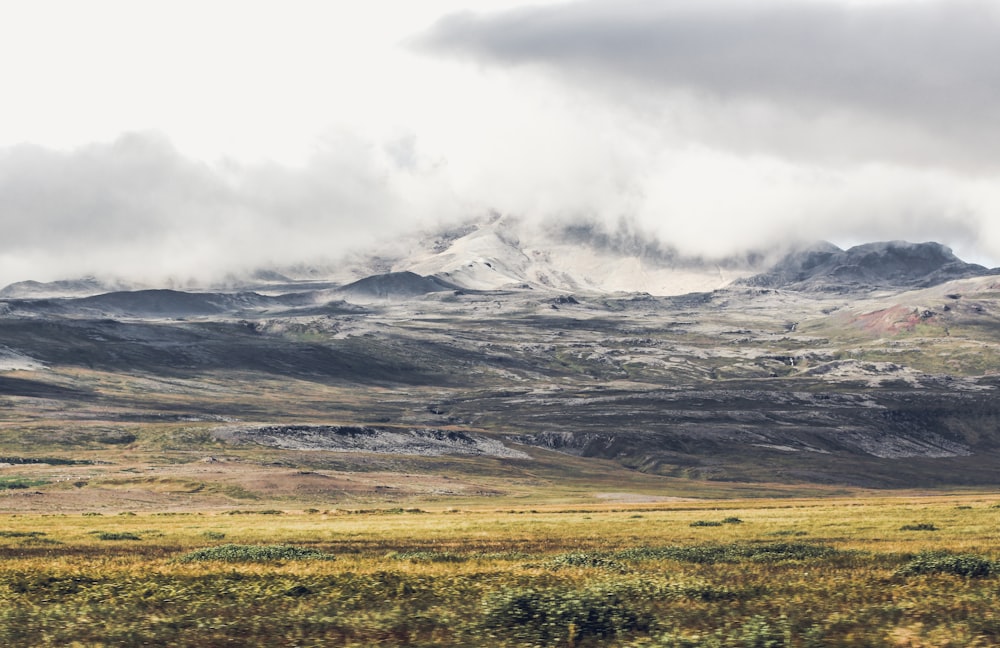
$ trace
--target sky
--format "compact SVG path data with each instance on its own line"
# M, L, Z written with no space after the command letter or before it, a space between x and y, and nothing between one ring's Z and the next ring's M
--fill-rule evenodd
M589 0L529 3L507 0L232 1L0 0L0 285L30 279L44 281L92 274L150 283L194 279L210 281L259 267L330 262L389 238L496 211L532 222L626 223L692 255L722 256L783 242L831 241L842 246L877 240L940 241L968 261L1000 266L1000 3L982 0Z

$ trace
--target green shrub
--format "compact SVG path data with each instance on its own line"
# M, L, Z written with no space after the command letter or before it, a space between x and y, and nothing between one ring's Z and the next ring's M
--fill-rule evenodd
M714 521L698 520L690 524L691 527L719 527L723 525L723 522Z
M706 636L699 633L669 632L659 636L655 644L652 644L657 648L721 648L723 645L722 640L718 635L714 636Z
M137 436L130 433L113 433L99 436L95 439L100 443L112 445L127 445L137 441Z
M784 560L799 560L834 556L841 552L834 548L819 544L800 542L778 542L765 544L734 543L727 545L677 546L657 547L639 547L616 552L613 557L623 560L649 560L666 559L692 563L709 564L728 562L740 562L746 560L758 562L774 562Z
M33 465L37 464L60 465L91 465L93 462L89 460L77 460L52 457L28 457L6 456L0 458L0 463L16 465Z
M911 524L903 525L899 530L908 531L935 531L939 529L933 524L927 523L918 523L916 524Z
M774 624L761 615L754 615L737 625L705 634L698 633L670 632L659 637L654 645L659 648L784 648L791 645L789 623L784 617ZM807 640L806 646L812 643Z
M585 589L555 589L511 588L492 594L484 600L482 610L482 624L493 637L535 645L566 644L572 645L579 639L586 637L610 638L621 632L648 628L648 623L620 594L609 588L593 587Z
M731 516L732 517L727 517L722 520L722 524L740 524L744 522L739 517Z
M599 552L574 552L557 555L545 562L545 566L556 569L567 567L577 567L610 569L618 571L624 570L622 564L605 553Z
M731 601L745 598L748 593L734 590L725 586L718 586L706 581L693 581L676 583L670 586L670 593L677 597L707 602L716 601Z
M771 624L766 618L760 615L754 615L744 622L734 634L737 642L732 644L746 648L782 648L789 644L786 639L786 630L779 626L788 624L780 623L776 626Z
M226 544L193 551L179 558L179 562L219 561L226 562L268 562L286 560L333 560L335 556L314 549L304 548L287 545L248 545Z
M29 479L20 477L0 477L0 490L18 490L32 488L46 485L48 482L44 480Z
M0 537L13 538L33 538L46 535L46 533L38 531L20 531L0 530Z
M984 577L996 574L1000 571L997 564L985 558L972 554L952 554L945 552L923 552L897 570L896 574L906 576L924 574L952 574L970 578Z
M132 540L136 541L141 540L141 537L133 533L125 532L101 532L97 534L99 540L106 541Z
M97 534L97 540L141 540L143 539L133 533L112 531L103 531Z
M733 550L738 556L759 562L769 562L785 560L798 560L827 557L841 553L839 550L825 545L801 542L787 542L756 545L734 545Z
M453 563L464 562L469 559L465 556L451 552L421 551L405 551L403 552L391 552L387 557L394 560L428 563Z

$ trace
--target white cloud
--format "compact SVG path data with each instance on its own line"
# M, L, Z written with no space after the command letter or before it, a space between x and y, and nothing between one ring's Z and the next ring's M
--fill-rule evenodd
M997 168L1000 122L1000 7L984 0L964 0L855 4L793 0L676 0L672 2L585 0L557 5L530 6L492 14L459 13L442 18L420 41L428 49L504 66L538 68L610 98L614 103L634 103L648 115L659 111L666 121L680 121L690 137L707 138L727 147L762 148L781 154L891 160L899 163L956 164Z
M88 274L109 275L144 281L218 279L226 273L271 265L328 261L357 246L369 244L392 229L403 230L456 210L433 190L440 184L431 170L401 169L377 145L349 134L328 138L301 167L235 162L211 165L183 156L162 136L147 133L126 135L110 143L93 144L66 153L30 145L0 150L0 218L6 225L0 244L0 282L54 279Z
M442 18L416 41L425 51L503 71L550 95L576 102L579 111L563 110L564 119L588 130L596 123L612 125L600 150L565 141L562 156L571 169L587 157L609 161L603 183L578 177L578 186L604 192L589 203L611 219L624 210L671 242L691 252L712 254L794 238L857 242L881 239L940 240L975 260L1000 263L1000 242L994 222L1000 194L1000 17L998 6L981 0L885 2L692 0L583 0L554 5L529 6L493 13L457 13ZM551 203L572 203L566 192L552 186ZM539 149L551 143L542 136Z
M0 75L4 80L4 119L0 125L0 283L106 273L153 281L169 276L210 278L268 263L313 262L422 225L494 209L533 220L630 220L691 254L722 254L788 239L827 239L839 244L885 239L939 240L971 260L1000 265L1000 22L996 5L981 1L689 0L583 0L510 8L511 0L475 4L480 13L434 19L465 4L460 0L408 3L378 0L359 8L316 0L297 0L288 7L266 2L140 4L118 0L81 3L40 0L6 12L0 24Z

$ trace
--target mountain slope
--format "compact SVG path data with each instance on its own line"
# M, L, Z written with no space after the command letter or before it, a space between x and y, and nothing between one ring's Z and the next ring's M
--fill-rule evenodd
M958 279L996 274L1000 271L965 262L954 255L950 248L932 242L916 244L902 241L893 241L864 244L843 250L829 243L821 243L790 253L766 272L744 279L741 284L804 291L823 291L836 292L923 288Z
M25 444L23 429L40 429L36 442L47 443L52 431L94 426L157 439L144 421L199 419L198 432L211 435L213 421L243 421L248 427L293 426L458 429L527 447L531 454L555 450L665 476L743 482L784 481L891 487L970 483L1000 485L1000 381L1000 281L993 277L963 279L920 290L885 293L812 293L741 286L680 296L575 292L573 297L537 288L488 291L456 290L439 279L403 272L362 280L364 309L343 304L352 294L328 289L279 295L139 291L76 299L0 300L0 367L16 373L0 383L0 400L7 405L9 443ZM341 463L350 471L370 460L367 449ZM268 445L269 461L301 461ZM157 440L136 449L160 453ZM211 449L234 453L238 446Z
M494 214L403 240L388 239L377 248L352 253L326 265L299 264L293 267L262 267L238 277L230 276L209 290L219 293L256 292L270 295L339 288L356 298L413 297L448 290L492 290L531 289L562 293L609 294L619 292L667 296L709 292L736 285L814 292L840 293L922 288L957 279L1000 273L959 259L950 249L937 243L878 242L843 249L825 242L795 249L778 258L778 248L711 259L688 255L624 222L615 229L589 222L540 225ZM10 285L0 291L0 298L42 298L91 296L127 288L127 282L103 282L91 277L79 280L42 283L28 281Z
M515 219L497 218L489 222L461 229L458 236L434 239L433 244L417 248L393 264L394 270L407 270L424 275L434 275L467 289L490 290L523 287L564 292L612 293L619 292L642 292L658 295L674 295L709 291L724 287L737 278L749 276L756 268L748 259L728 259L715 262L686 257L661 247L653 238L635 234L613 236L594 226L572 226L541 228L530 228Z
M129 290L135 287L123 281L103 281L93 277L85 277L80 279L48 282L41 282L30 280L13 283L0 290L0 298L70 297L80 297L101 294L114 291Z
M377 298L406 297L414 297L430 293L457 290L459 286L447 282L437 277L425 277L409 271L393 272L369 276L342 287L336 291L353 297L373 297Z

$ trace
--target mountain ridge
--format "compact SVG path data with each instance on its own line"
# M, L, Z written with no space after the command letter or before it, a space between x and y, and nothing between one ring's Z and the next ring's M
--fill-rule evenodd
M826 242L820 242L789 253L767 271L736 282L745 285L803 291L834 292L847 292L852 290L903 289L925 288L959 279L1000 274L1000 269L988 269L983 266L964 262L948 247L936 242L911 243L897 240L856 245L845 250Z
M339 270L345 278L367 267L377 271L341 284L311 272L302 280L287 272L256 277L253 290L188 292L165 289L122 291L82 297L0 298L0 400L8 404L9 430L38 430L6 437L10 454L24 453L28 443L44 457L56 438L73 458L108 439L135 438L132 450L158 458L164 450L161 423L176 421L176 459L188 461L192 438L213 454L246 452L284 466L298 465L303 454L282 440L251 450L213 435L221 421L248 429L426 429L482 435L556 466L582 457L653 475L718 482L851 484L877 488L999 483L1000 446L1000 277L958 260L942 245L889 242L845 250L819 243L764 264L777 273L770 286L726 281L721 288L669 296L610 291L587 266L597 260L645 265L667 273L693 270L752 274L749 260L712 268L624 238L583 244L560 240L563 249L542 249L539 237L495 228L467 229L389 257L378 255ZM438 275L405 270L420 261L497 288L474 290ZM580 249L591 253L551 286L535 281ZM335 461L344 470L366 469L377 455L366 445ZM318 442L307 450L323 454L346 449ZM884 277L886 286L934 285L870 291Z
M530 289L568 293L643 293L665 296L712 291L734 286L744 286L822 293L923 288L956 279L997 274L1000 270L962 261L946 246L936 242L912 243L901 241L872 242L843 249L826 242L780 247L711 259L684 255L679 250L623 223L616 230L588 223L528 227L518 219L494 215L490 218L439 229L411 240L386 242L384 249L361 250L330 265L255 269L243 276L229 276L224 283L187 288L193 292L257 292L271 294L311 289L337 289L358 297L385 292L384 297L413 297L443 290L493 290ZM150 288L118 279L85 278L44 283L23 280L0 289L0 298L85 297L106 293Z

